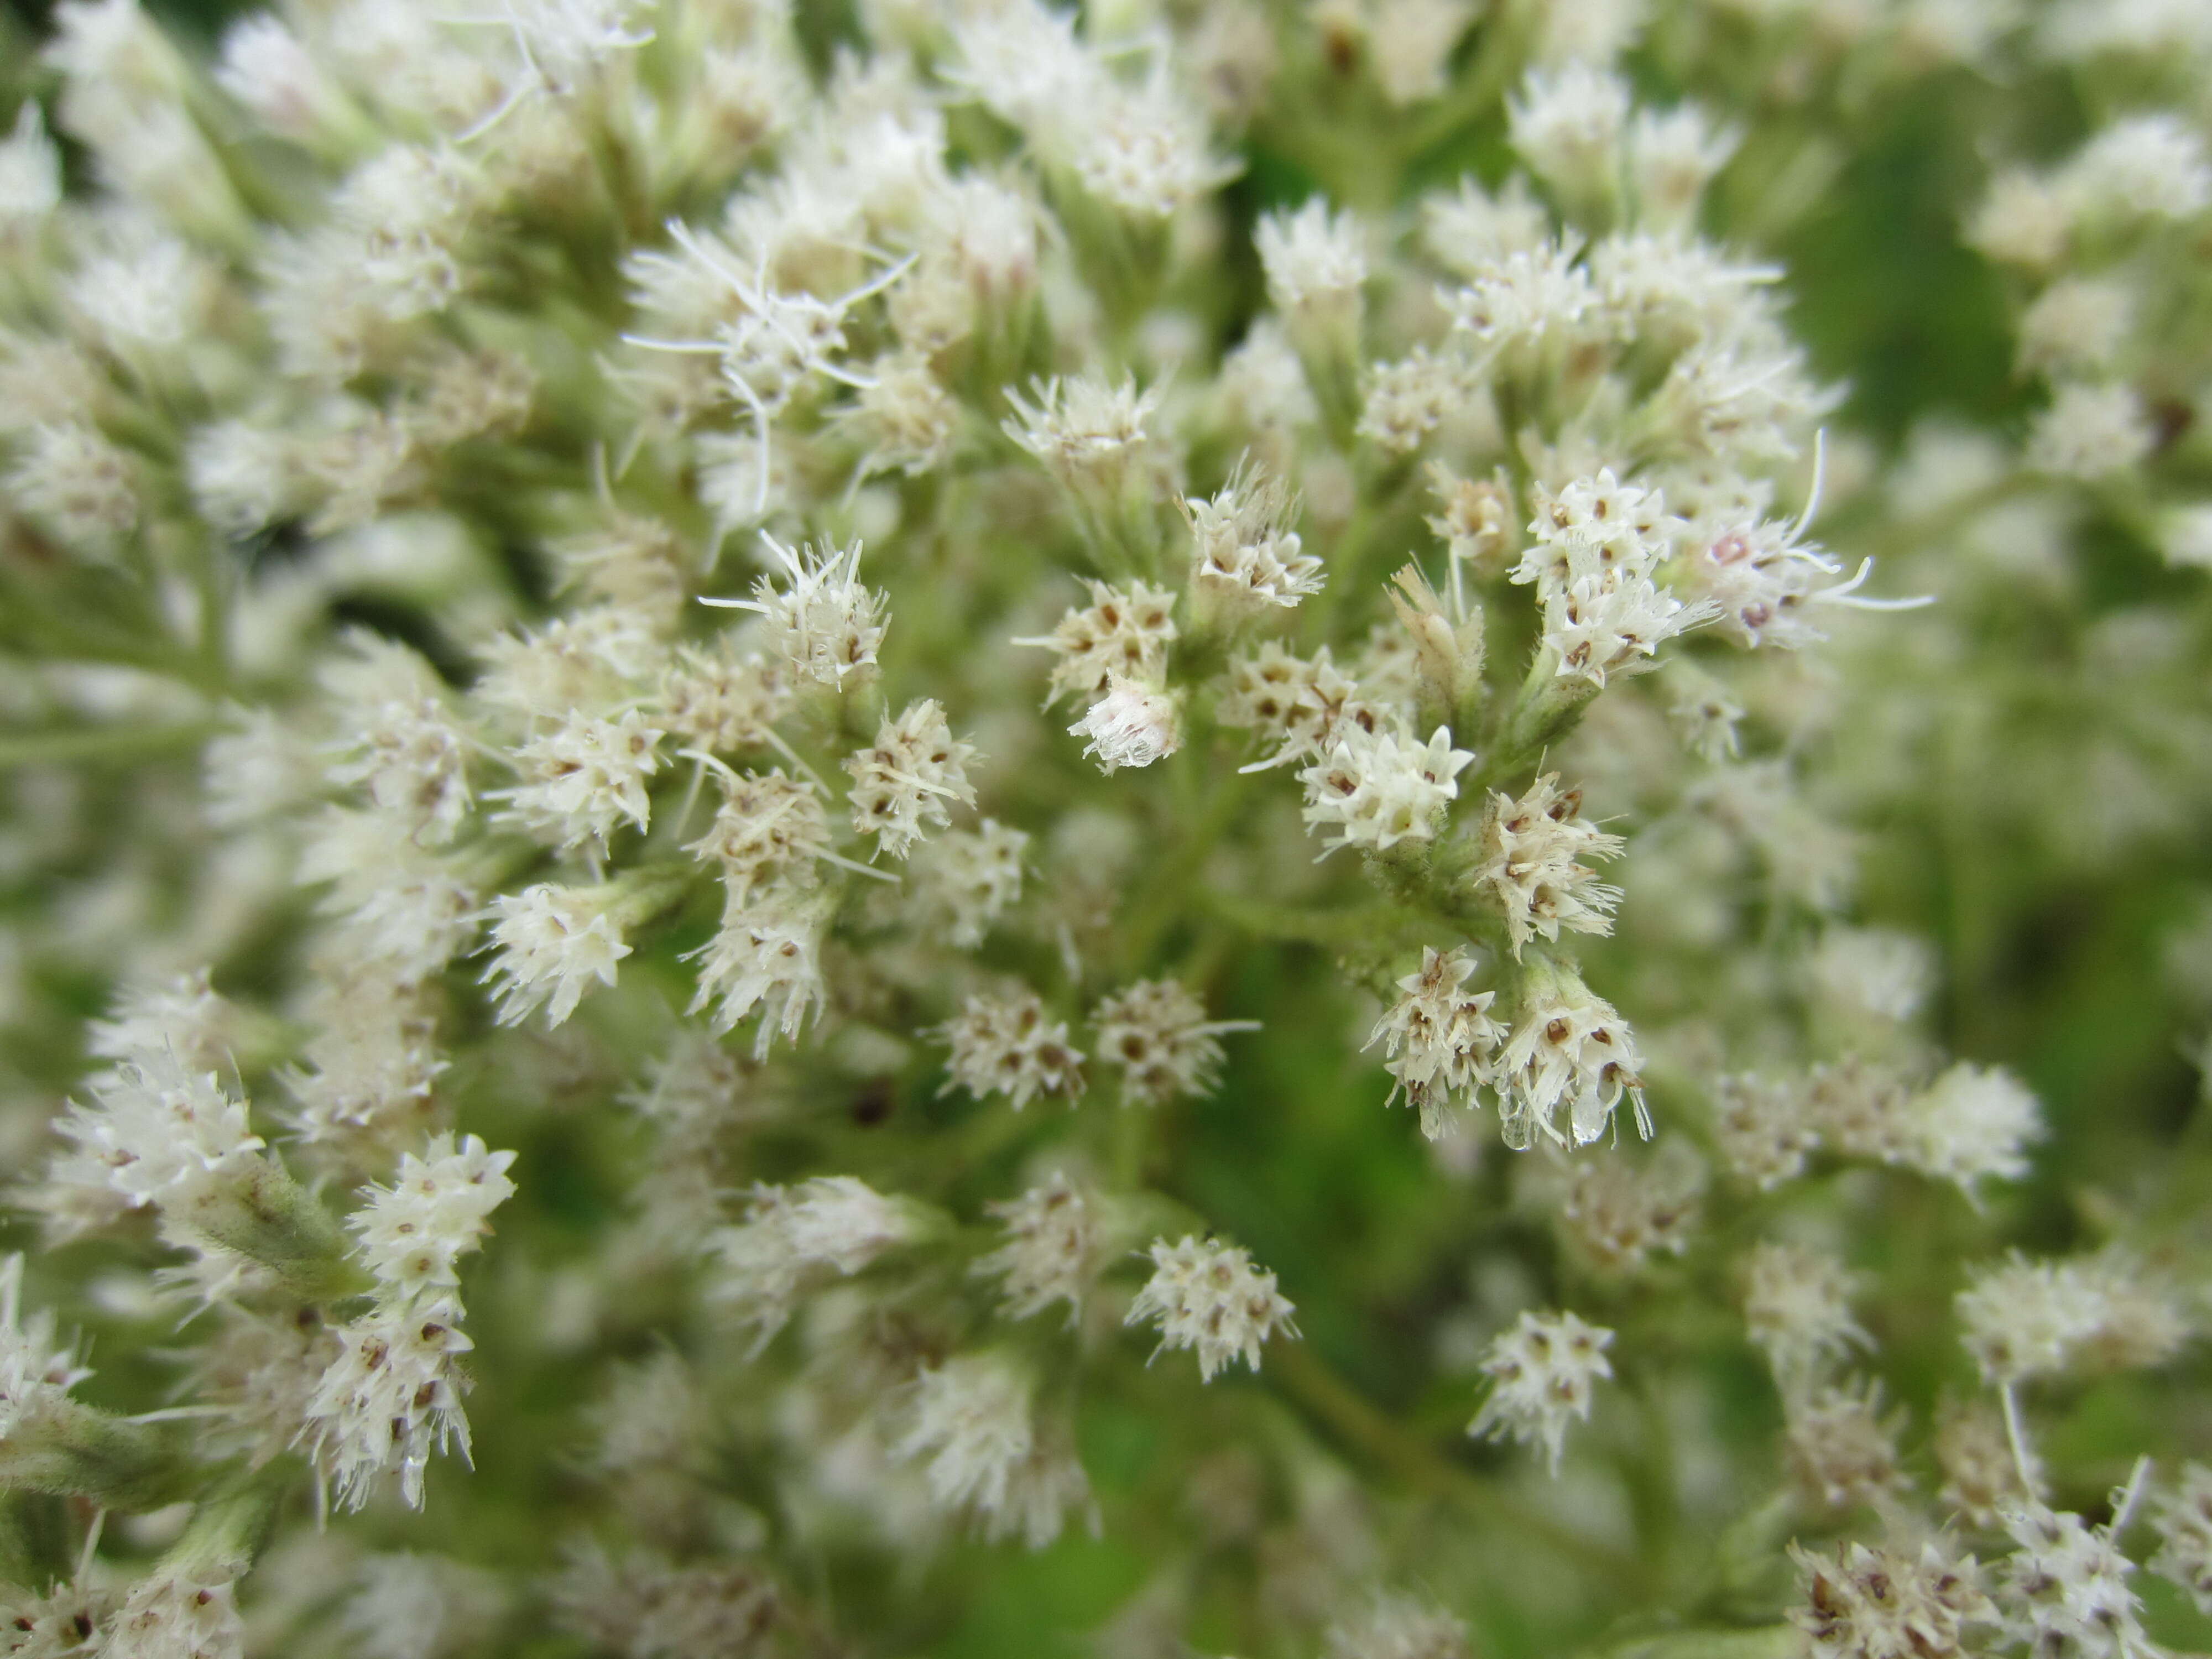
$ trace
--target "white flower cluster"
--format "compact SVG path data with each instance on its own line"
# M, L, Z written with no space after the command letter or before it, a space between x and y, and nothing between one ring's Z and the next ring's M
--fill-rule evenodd
M1277 1291L1275 1274L1257 1268L1246 1249L1223 1241L1186 1237L1174 1245L1158 1238L1148 1249L1154 1271L1129 1307L1126 1323L1157 1323L1161 1334L1158 1352L1171 1348L1194 1350L1202 1381L1210 1382L1217 1372L1240 1357L1253 1371L1259 1370L1261 1346L1279 1330L1294 1337L1293 1305Z

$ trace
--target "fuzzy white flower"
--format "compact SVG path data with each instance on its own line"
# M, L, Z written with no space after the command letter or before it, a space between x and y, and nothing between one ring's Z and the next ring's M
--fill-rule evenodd
M471 1134L459 1140L448 1131L431 1137L419 1154L405 1152L390 1186L368 1188L367 1202L346 1223L357 1237L361 1256L392 1301L404 1302L438 1295L458 1286L457 1259L477 1248L489 1229L489 1214L516 1190L505 1173L515 1159L514 1152L492 1152L480 1138Z
M2027 460L2033 468L2062 477L2094 482L2143 462L2154 448L2157 436L2138 393L2124 383L2101 385L2075 382L2058 387L2049 406L2036 417L2027 444Z
M475 1346L459 1328L459 1304L434 1298L428 1303L381 1304L335 1332L342 1350L314 1389L302 1432L319 1474L331 1483L341 1507L357 1510L366 1504L383 1474L397 1472L406 1503L419 1509L428 1458L457 1443L465 1462L470 1452L469 1426L459 1398L466 1384L456 1360Z
M1100 1205L1062 1173L1056 1172L1043 1183L1028 1189L1013 1200L990 1203L986 1210L1001 1223L1007 1243L975 1261L973 1272L1000 1279L1005 1312L1012 1318L1025 1319L1061 1300L1067 1302L1071 1325L1079 1315L1085 1297L1103 1265Z
M1322 560L1303 552L1300 535L1286 527L1297 511L1283 486L1271 477L1253 476L1240 467L1220 492L1206 501L1187 498L1181 503L1194 535L1194 560L1190 580L1194 608L1202 616L1217 615L1232 624L1277 608L1289 608L1319 591L1323 584Z
M76 1344L56 1341L54 1313L47 1309L24 1318L21 1307L23 1255L13 1253L0 1261L0 1443L22 1429L33 1425L65 1399L70 1389L93 1374L77 1364Z
M1325 851L1352 845L1379 853L1405 841L1432 839L1446 804L1457 797L1456 775L1474 759L1474 752L1453 749L1449 729L1439 726L1424 744L1388 729L1370 732L1353 725L1340 728L1331 750L1298 774L1306 791L1305 823L1326 834Z
M721 866L729 903L743 904L757 892L780 883L800 888L812 884L814 861L830 854L830 831L827 814L817 789L806 781L787 777L779 768L764 774L733 775L723 779L724 797L706 834L687 849Z
M1158 441L1149 429L1163 398L1158 385L1139 392L1131 377L1116 382L1086 376L1067 379L1055 378L1033 385L1027 397L1010 390L1006 395L1012 414L1003 424L1007 435L1078 495L1111 501L1127 483L1149 475Z
M1562 928L1601 935L1612 932L1612 914L1620 890L1601 883L1580 860L1616 857L1625 845L1620 837L1599 830L1581 816L1581 790L1560 790L1556 772L1540 775L1519 799L1492 791L1480 829L1482 858L1475 880L1503 908L1516 960L1525 944L1537 933L1555 943Z
M986 817L972 830L951 830L923 846L912 859L909 878L915 906L923 915L939 918L949 924L946 938L956 948L972 949L980 945L989 928L1020 896L1029 836Z
M1876 1549L1857 1541L1838 1542L1832 1562L1793 1543L1789 1552L1801 1575L1806 1605L1792 1610L1790 1618L1805 1633L1811 1659L1960 1659L1974 1650L1970 1630L1999 1623L1997 1610L1982 1589L1973 1558L1954 1559L1932 1539L1914 1550L1899 1545Z
M966 769L976 752L972 745L953 738L942 707L927 698L908 705L896 719L887 719L879 728L874 744L851 756L842 764L854 781L849 793L855 833L875 834L884 852L903 859L923 837L926 826L947 827L952 805L974 805L975 795Z
M1091 1013L1101 1061L1122 1071L1126 1099L1154 1105L1181 1097L1211 1092L1224 1059L1220 1035L1261 1029L1257 1021L1206 1021L1204 1004L1176 980L1140 981L1100 1000Z
M19 108L12 132L0 143L0 237L19 234L44 221L61 202L62 191L59 151L46 131L41 108L36 100L26 98Z
M1509 139L1535 174L1571 202L1607 202L1617 188L1624 137L1631 109L1631 90L1620 77L1588 62L1577 59L1555 71L1531 70L1519 92L1509 100Z
M1175 696L1136 681L1112 676L1105 691L1067 731L1085 739L1085 755L1096 757L1102 772L1109 775L1121 767L1145 769L1181 747L1179 707Z
M2136 1569L2117 1546L2117 1536L2127 1523L2145 1468L2139 1466L2130 1487L2115 1495L2113 1521L2092 1529L2078 1514L2052 1510L2039 1502L2014 1503L2000 1512L2001 1522L2017 1547L2003 1565L2003 1603L2033 1652L2081 1654L2086 1659L2157 1659L2160 1650L2150 1642L2140 1625L2141 1601L2128 1582Z
M790 549L763 532L760 539L783 569L784 586L768 574L757 579L750 599L708 599L702 603L755 611L767 619L771 637L798 678L842 690L848 677L863 680L872 674L885 629L884 595L860 584L857 573L862 546Z
M1348 212L1331 213L1325 201L1316 198L1294 213L1277 212L1263 216L1255 229L1254 240L1265 273L1270 301L1285 318L1293 338L1350 349L1358 345L1362 289L1369 272L1361 228Z
M1050 635L1014 638L1010 643L1049 650L1054 654L1048 703L1070 694L1089 703L1107 694L1116 678L1145 684L1160 684L1166 674L1168 648L1177 636L1172 592L1135 581L1124 589L1093 580L1085 583L1093 602L1087 607L1068 609Z
M821 925L817 916L773 892L764 898L728 908L715 937L688 957L700 962L697 988L689 1011L696 1013L713 1004L714 1029L726 1031L758 1010L756 1054L765 1055L776 1033L795 1040L812 1011L822 1006L827 997L820 967Z
M980 1099L994 1092L1006 1094L1017 1111L1038 1095L1062 1095L1073 1101L1083 1092L1082 1053L1069 1043L1066 1023L1048 1021L1040 999L1025 989L1006 998L969 997L960 1014L938 1030L950 1048L945 1090L959 1087Z
M595 843L603 848L623 822L645 830L651 812L647 783L661 764L657 747L664 733L637 710L629 710L611 720L578 712L558 727L530 738L514 752L513 763L521 782L497 794L511 804L510 816L531 830L553 838L565 849Z
M1200 1240L1188 1235L1174 1245L1158 1238L1149 1249L1154 1272L1132 1304L1125 1321L1127 1325L1157 1322L1162 1336L1154 1355L1171 1348L1195 1350L1202 1380L1206 1382L1238 1357L1255 1372L1260 1368L1261 1345L1278 1330L1295 1338L1294 1306L1277 1291L1275 1273L1258 1269L1246 1249L1216 1239Z
M1569 1310L1553 1315L1523 1311L1514 1327L1494 1340L1481 1368L1493 1379L1492 1390L1468 1431L1543 1447L1551 1469L1556 1474L1569 1423L1588 1419L1596 1382L1613 1375L1605 1351L1613 1341L1613 1331L1588 1324Z
M490 944L497 953L484 978L495 985L501 1024L518 1024L542 1006L550 1024L563 1024L591 984L614 985L618 963L633 951L624 940L619 911L625 892L615 884L581 889L539 883L517 894L496 896L490 909Z
M716 1269L711 1292L755 1327L754 1353L764 1347L787 1320L799 1292L830 1276L852 1277L884 1253L918 1237L918 1222L907 1206L878 1194L855 1177L837 1176L812 1179L794 1188L761 1184L751 1189L744 1221L719 1230L707 1243Z
M1824 1362L1844 1358L1853 1348L1870 1348L1873 1340L1852 1317L1849 1305L1855 1282L1847 1270L1832 1257L1792 1244L1763 1242L1753 1248L1744 1266L1743 1312L1750 1340L1764 1352L1784 1389L1797 1388L1811 1378Z
M2028 1172L2026 1148L2045 1134L2036 1097L2007 1071L1961 1061L1948 1069L1924 1091L1911 1099L1903 1110L1903 1142L1897 1158L1934 1179L1950 1179L1972 1196L1979 1182L1986 1179L2020 1180Z
M1648 1139L1652 1131L1639 1074L1642 1060L1630 1030L1610 1004L1593 994L1571 974L1540 962L1526 975L1517 1024L1495 1060L1493 1074L1501 1104L1504 1138L1517 1150L1528 1148L1540 1133L1560 1145L1587 1145L1601 1136L1624 1097L1632 1102L1640 1133ZM1564 1106L1569 1121L1564 1134L1553 1121Z
M1381 1016L1364 1047L1383 1043L1393 1084L1392 1099L1401 1091L1419 1112L1422 1133L1433 1140L1449 1133L1448 1109L1458 1097L1473 1105L1477 1085L1489 1080L1492 1059L1506 1031L1488 1015L1496 994L1464 989L1477 964L1463 946L1443 954L1425 945L1421 969L1398 980L1399 996Z
M224 1089L215 1073L191 1071L172 1055L148 1056L143 1061L126 1061L88 1080L94 1103L73 1103L55 1127L73 1146L54 1164L53 1180L111 1189L133 1206L164 1205L236 1180L254 1164L265 1143L251 1131L246 1103Z

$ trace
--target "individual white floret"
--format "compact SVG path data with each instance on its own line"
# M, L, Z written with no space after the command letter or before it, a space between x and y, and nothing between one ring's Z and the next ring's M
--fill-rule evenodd
M1542 641L1556 663L1555 674L1563 678L1582 678L1602 689L1609 677L1620 678L1656 669L1657 646L1709 620L1718 613L1711 600L1687 605L1644 576L1636 575L1611 586L1597 577L1585 577L1565 587L1544 593Z
M542 1007L550 1025L564 1023L592 984L614 985L619 963L634 949L623 940L621 909L626 892L615 884L579 889L538 883L518 894L501 894L491 902L490 945L497 953L484 978L496 988L501 1024L518 1024Z
M1369 271L1364 237L1357 221L1347 212L1331 213L1325 201L1316 197L1294 213L1280 211L1262 216L1253 234L1265 274L1269 298L1295 339L1310 343L1310 349L1357 347L1361 316L1361 290Z
M8 476L8 485L15 504L70 550L89 558L108 558L140 523L142 509L138 464L134 457L88 424L72 422L41 424L32 428L17 462Z
M950 455L959 423L960 405L945 389L926 358L918 355L890 354L875 361L852 404L838 411L837 424L851 434L864 453L861 472L869 476L895 471L915 478L941 469Z
M417 982L441 970L465 945L478 914L478 885L466 871L404 836L395 836L380 814L333 810L316 820L301 850L297 878L303 883L333 883L318 910L340 920L347 945L366 964L377 964L404 981Z
M1601 884L1581 860L1617 857L1625 845L1620 837L1600 830L1581 816L1581 791L1559 789L1558 773L1542 775L1519 799L1492 791L1480 831L1482 861L1476 871L1476 883L1503 908L1516 960L1526 942L1537 934L1556 943L1561 929L1598 934L1609 933L1620 890Z
M2092 1528L2075 1513L2056 1511L2034 1500L2007 1505L1999 1518L2017 1547L2004 1563L2001 1600L2014 1632L2035 1654L2080 1655L2084 1659L2158 1659L2162 1650L2149 1641L2140 1623L2141 1602L2129 1581L2136 1569L2115 1541L2130 1518L2147 1461L2127 1488L2114 1494L2114 1518L2106 1525Z
M1452 356L1434 354L1418 345L1406 357L1372 365L1356 431L1389 454L1411 453L1455 409L1462 406L1470 392L1467 368Z
M459 1398L467 1383L456 1362L475 1346L459 1327L459 1304L433 1299L429 1304L381 1304L335 1332L342 1349L315 1389L302 1434L320 1477L330 1484L341 1507L357 1510L366 1504L384 1474L398 1473L406 1503L421 1508L425 1470L434 1449L441 1453L457 1443L465 1462L470 1455L469 1425Z
M1202 617L1219 617L1232 623L1266 613L1272 608L1290 608L1323 586L1322 561L1303 551L1300 535L1287 526L1297 508L1279 481L1240 469L1212 500L1183 499L1182 507L1194 538L1190 583L1194 611Z
M814 861L830 855L831 844L828 817L817 791L806 781L787 777L778 769L762 775L732 775L724 779L724 797L706 834L687 849L722 866L728 903L744 904L755 894L779 883L800 887L812 884Z
M20 1306L24 1257L17 1253L0 1260L0 1443L35 1425L65 1399L72 1387L93 1375L89 1369L78 1365L76 1344L57 1342L53 1311L46 1309L26 1318Z
M1569 1423L1588 1419L1595 1383L1613 1375L1605 1352L1614 1337L1611 1330L1586 1323L1571 1311L1552 1314L1522 1311L1514 1327L1492 1340L1481 1368L1493 1379L1492 1388L1468 1432L1544 1448L1551 1471L1556 1475Z
M404 830L426 845L451 842L465 821L472 803L469 774L473 744L449 709L430 665L403 646L357 634L348 641L354 657L325 672L325 687L339 702L338 759L327 770L331 783L363 788L377 810L392 815Z
M1208 1022L1203 1003L1176 980L1140 981L1100 1000L1091 1012L1100 1061L1121 1070L1126 1099L1154 1105L1178 1097L1209 1093L1217 1081L1224 1056L1219 1037L1225 1033L1260 1029L1257 1021Z
M2194 216L2212 204L2212 165L2204 138L2172 112L2160 111L2118 119L2094 136L2062 170L2057 184L2078 220L2093 221L2126 217L2180 220Z
M13 129L7 138L0 141L0 240L20 235L44 222L62 200L62 185L59 151L46 131L41 107L35 99L26 98L19 108Z
M1038 1095L1061 1095L1072 1102L1084 1091L1083 1054L1068 1042L1068 1024L1048 1020L1040 999L1024 989L1006 998L968 997L960 1014L939 1029L939 1034L950 1048L945 1089L961 1088L980 1099L995 1092L1006 1094L1017 1111Z
M2161 1496L2154 1521L2162 1547L2149 1564L2154 1571L2188 1592L2201 1613L2212 1616L2212 1469L2197 1462L2185 1463L2174 1489Z
M794 1188L761 1184L752 1188L744 1220L719 1231L707 1244L717 1268L711 1292L757 1328L753 1352L757 1353L787 1321L797 1297L811 1285L833 1275L848 1278L864 1270L881 1255L916 1237L918 1223L908 1209L851 1176L812 1179Z
M803 1030L809 1015L827 1001L820 961L821 919L781 894L772 892L757 900L727 908L715 937L686 958L699 962L697 988L689 1011L695 1013L714 1005L712 1024L725 1031L759 1011L755 1055L764 1056L776 1033L792 1041Z
M990 1203L986 1210L1001 1224L1007 1242L975 1262L973 1272L1000 1279L1003 1308L1008 1317L1024 1320L1061 1300L1068 1304L1068 1321L1073 1325L1090 1290L1104 1265L1103 1227L1097 1202L1062 1173L1056 1172L1045 1182L1024 1192L1015 1200Z
M185 453L185 471L195 504L209 521L230 536L252 536L305 506L307 479L299 443L294 434L243 419L221 421L193 431Z
M1883 1414L1880 1382L1864 1378L1854 1383L1825 1388L1813 1394L1785 1396L1785 1450L1794 1480L1807 1496L1832 1510L1880 1504L1911 1485L1901 1466L1897 1444L1903 1413Z
M1467 285L1440 295L1454 317L1454 328L1492 350L1545 339L1573 338L1589 331L1589 320L1597 311L1601 296L1586 266L1578 262L1581 240L1571 234L1556 241L1547 240L1531 247L1515 247L1480 261L1472 268Z
M1423 239L1430 252L1447 268L1462 278L1475 278L1507 254L1534 251L1550 238L1549 214L1529 195L1525 179L1516 174L1494 196L1485 191L1472 175L1463 177L1453 194L1432 193L1421 200Z
M480 1138L471 1134L458 1141L449 1131L430 1137L420 1154L404 1153L391 1184L367 1188L366 1203L346 1219L363 1261L381 1285L380 1294L392 1305L436 1299L459 1285L457 1259L477 1249L490 1230L489 1215L516 1189L506 1173L517 1155L511 1152L492 1152Z
M2058 386L2049 406L2036 416L2028 438L2026 459L2033 469L2061 477L2094 482L2135 466L2150 456L2157 435L2137 392L2122 382L2102 385L2077 382Z
M330 198L334 224L347 235L340 257L349 260L362 289L382 316L397 322L440 311L459 295L465 272L457 255L483 187L478 170L453 149L404 143L392 145L354 170Z
M1692 223L1705 187L1733 155L1743 138L1740 130L1717 122L1698 105L1686 103L1667 111L1639 110L1631 125L1627 147L1629 182L1638 223L1645 228L1680 228Z
M1806 1636L1810 1659L1962 1659L1978 1650L1973 1629L1999 1623L1997 1610L1981 1587L1978 1565L1971 1556L1955 1559L1932 1539L1914 1548L1898 1544L1877 1549L1856 1541L1839 1542L1832 1562L1793 1543L1789 1552L1799 1571L1805 1604L1791 1610L1790 1620Z
M1977 1066L1963 1060L1949 1068L1905 1106L1903 1115L1903 1142L1896 1158L1932 1178L1952 1180L1972 1196L1979 1182L1986 1179L2020 1180L2028 1172L2026 1148L2045 1135L2038 1102L2020 1081L2002 1068Z
M1163 57L1145 81L1134 85L1103 82L1074 125L1073 168L1085 191L1133 218L1164 219L1236 176L1240 165L1214 154L1203 112L1172 83Z
M1294 1306L1277 1291L1275 1273L1258 1269L1246 1249L1219 1240L1186 1237L1174 1245L1158 1238L1149 1249L1154 1272L1133 1302L1124 1323L1157 1323L1162 1335L1153 1357L1170 1348L1194 1350L1205 1382L1240 1356L1252 1371L1260 1369L1261 1345L1278 1331L1295 1338Z
M1509 1146L1525 1151L1540 1133L1559 1145L1587 1146L1602 1134L1624 1097L1632 1103L1640 1133L1648 1139L1652 1133L1640 1077L1641 1058L1631 1030L1610 1004L1591 994L1572 973L1538 962L1525 976L1518 1021L1494 1063L1493 1079L1501 1103L1503 1133ZM1567 1121L1565 1133L1554 1121L1564 1107Z
M1149 428L1158 411L1164 389L1157 385L1139 392L1132 376L1116 381L1085 375L1033 383L1027 396L1010 389L1005 395L1013 413L1003 424L1007 435L1071 491L1088 498L1113 501L1131 483L1150 477L1158 441Z
M1267 766L1324 755L1334 747L1339 731L1348 724L1370 732L1382 729L1389 716L1378 702L1364 700L1354 680L1337 667L1327 646L1319 648L1311 659L1297 658L1278 641L1265 641L1256 652L1233 657L1216 700L1215 720L1221 725L1251 730L1277 744L1275 755L1258 765Z
M1763 1241L1753 1249L1745 1262L1742 1308L1750 1340L1763 1351L1785 1392L1795 1392L1815 1376L1825 1364L1846 1358L1854 1348L1870 1349L1873 1341L1850 1312L1855 1279L1843 1263L1830 1256L1792 1244Z
M1365 29L1369 63L1379 88L1391 103L1402 106L1441 96L1449 88L1450 61L1455 48L1480 9L1468 0L1375 0L1368 9Z
M661 665L664 655L647 616L629 607L608 605L591 607L556 617L533 632L502 635L483 647L484 671L471 690L477 702L534 724L567 720L576 713L628 702Z
M1227 423L1279 444L1288 433L1317 422L1320 411L1302 365L1279 320L1269 313L1254 319L1243 340L1224 356L1213 389Z
M152 1056L120 1064L89 1079L92 1103L73 1102L55 1127L72 1146L52 1166L52 1180L87 1186L106 1186L133 1207L173 1203L237 1181L256 1163L265 1144L251 1128L246 1103L224 1089L214 1072L192 1072L172 1055Z
M97 1652L118 1659L241 1659L246 1650L246 1627L235 1601L233 1570L243 1570L246 1561L181 1568L160 1567L137 1583L101 1633Z
M309 141L343 115L346 96L305 42L278 16L262 11L240 19L224 32L215 70L216 82L271 131L295 141Z
M947 939L956 948L972 949L980 945L989 928L1020 896L1028 834L984 817L973 831L951 830L919 848L910 863L909 883L918 909L948 922Z
M1421 969L1398 980L1399 995L1378 1019L1364 1047L1384 1043L1387 1069L1394 1079L1391 1099L1401 1091L1419 1113L1422 1133L1432 1140L1449 1133L1449 1108L1457 1102L1474 1104L1478 1086L1490 1080L1492 1060L1506 1030L1488 1014L1496 993L1464 988L1477 963L1463 946L1443 954L1425 945Z
M155 1066L165 1064L197 1073L218 1071L229 1066L240 1025L241 1011L211 987L206 969L128 986L118 994L106 1016L88 1024L84 1033L88 1053L113 1063Z
M1010 643L1050 650L1054 655L1047 706L1066 694L1088 703L1107 694L1115 677L1148 685L1164 682L1168 649L1177 636L1172 592L1137 581L1123 588L1093 580L1085 583L1093 602L1087 607L1068 609L1050 635L1015 638Z
M568 850L593 844L603 849L623 822L644 830L651 811L647 783L661 765L657 746L665 733L635 708L609 719L578 712L557 727L529 738L514 751L512 762L521 782L497 794L510 804L509 817Z
M972 1509L983 1519L1001 1514L1006 1504L1010 1481L1031 1451L1030 1382L1012 1362L994 1355L963 1355L924 1369L915 1381L907 1408L908 1424L892 1450L902 1461L927 1457L927 1480L933 1501L942 1509Z
M1030 0L962 15L953 27L954 58L945 67L946 76L1048 151L1063 154L1078 124L1097 94L1103 72L1074 35L1074 16Z
M2072 233L2074 216L2068 192L2043 173L2016 167L1999 171L1966 226L1966 240L1995 260L2031 270L2045 270L2057 264L2065 252Z
M179 351L203 321L214 285L214 275L204 257L180 239L127 216L108 222L98 245L82 258L70 286L70 305L106 349L125 362L142 363Z
M317 1030L301 1052L301 1062L281 1075L293 1103L291 1127L302 1142L356 1157L367 1147L386 1154L417 1134L434 1112L433 1087L448 1066L436 1048L434 1004L421 988L372 970L355 972L322 986L313 1008Z
M975 793L966 769L976 754L973 746L953 738L943 708L934 700L925 699L909 704L896 718L884 720L872 746L855 752L842 763L854 781L849 795L855 833L876 835L882 850L896 858L905 858L931 827L948 828L953 805L974 805Z
M2034 1377L2061 1374L2070 1369L2104 1324L2106 1299L2097 1281L2073 1261L2031 1261L2014 1254L2001 1264L1978 1271L1954 1300L1963 1341L1987 1382L2007 1387Z
M1832 927L1825 929L1809 964L1810 977L1819 991L1842 1008L1899 1023L1910 1019L1924 1003L1935 984L1935 968L1927 942L1914 936L1887 929Z
M1176 751L1182 740L1179 701L1175 696L1148 684L1110 675L1106 690L1068 729L1070 734L1085 738L1085 755L1097 757L1101 771L1109 775L1122 767L1143 769Z
M1617 189L1621 168L1623 140L1631 107L1630 89L1619 76L1584 61L1574 61L1553 72L1534 69L1508 105L1510 141L1535 174L1568 203L1576 205L1607 203Z
M755 611L766 618L772 640L798 678L842 690L848 677L862 680L872 675L886 627L884 595L862 585L856 575L862 546L857 540L848 548L805 546L795 552L763 532L760 539L783 570L783 586L770 574L757 578L750 600L708 599L702 603Z
M2017 324L2019 364L2024 371L2094 372L2110 368L2125 343L2134 321L2135 297L2130 285L2115 277L2066 277L2051 284L2021 314Z
M1700 1217L1706 1170L1686 1143L1673 1140L1662 1148L1659 1156L1644 1163L1613 1158L1577 1162L1567 1170L1558 1215L1562 1227L1579 1252L1603 1273L1637 1273L1655 1255L1681 1255L1687 1250Z
M775 746L774 726L789 712L793 702L792 680L783 667L754 653L741 655L727 646L716 651L679 646L663 674L653 706L653 717L684 746L718 754L729 754Z
M1473 752L1454 749L1449 728L1439 726L1424 744L1387 728L1370 732L1354 724L1341 726L1329 751L1298 774L1306 791L1304 821L1325 833L1327 851L1350 845L1380 853L1406 840L1425 841L1433 837L1447 804L1457 797L1456 775L1474 759Z
M1741 1178L1765 1192L1802 1173L1809 1154L1820 1146L1820 1129L1808 1111L1804 1088L1792 1081L1738 1073L1720 1077L1715 1089L1713 1128L1716 1146L1732 1170Z

